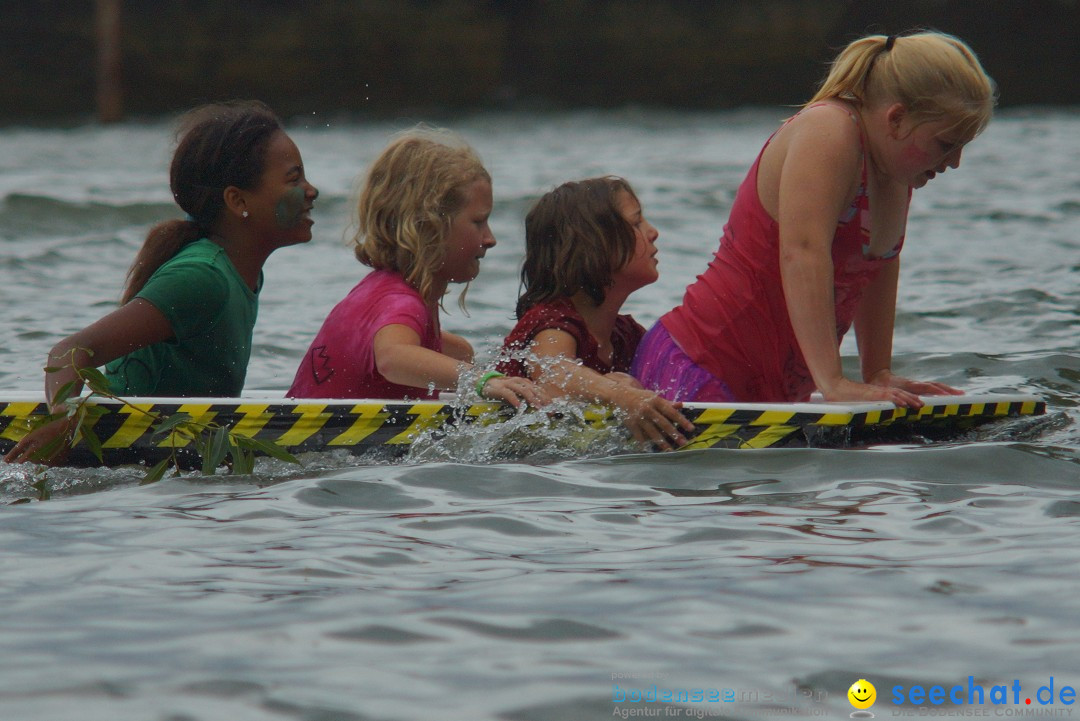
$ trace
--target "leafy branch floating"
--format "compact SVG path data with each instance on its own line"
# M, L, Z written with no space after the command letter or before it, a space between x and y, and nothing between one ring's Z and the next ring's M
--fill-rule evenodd
M180 474L181 467L177 449L191 442L201 458L201 473L212 476L220 465L226 465L229 474L253 474L256 453L260 453L285 462L299 464L298 460L280 445L237 433L230 427L212 422L198 422L187 412L178 412L165 417L160 414L133 404L111 392L107 378L98 368L84 368L74 364L74 348L70 367L89 390L87 394L73 395L79 383L73 380L58 389L51 402L51 408L66 407L64 412L51 413L36 420L30 430L65 418L74 425L71 433L57 436L33 454L32 460L46 463L66 448L70 449L83 442L100 463L104 463L101 441L93 429L98 418L108 413L108 409L92 402L97 399L106 399L118 402L152 419L152 438L170 437L170 454L147 471L140 484L144 485L158 481L172 468L175 476ZM46 367L45 373L59 372L62 367Z

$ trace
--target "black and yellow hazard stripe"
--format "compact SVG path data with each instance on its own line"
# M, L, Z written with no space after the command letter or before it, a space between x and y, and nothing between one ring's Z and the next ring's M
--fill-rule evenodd
M379 448L402 451L424 432L461 423L492 422L510 411L498 404L488 403L459 408L441 402L276 402L272 401L161 403L139 399L124 404L107 401L93 402L111 411L93 421L92 429L100 440L106 465L167 457L172 448L188 448L193 442L185 433L155 434L154 424L179 412L188 414L196 424L214 423L240 435L272 442L293 453L341 448L357 451ZM47 407L41 403L14 402L0 405L0 451L5 452L27 433L35 419L47 414ZM76 453L68 459L85 460L85 454Z
M790 405L777 404L775 409L755 409L716 407L699 408L687 405L683 410L685 416L695 424L697 431L686 448L732 447L739 448L762 448L786 445L797 437L804 428L817 425L834 426L846 426L852 422L854 414L845 411L811 412L798 409Z
M822 411L801 410L799 405L777 404L775 408L755 409L715 407L699 408L689 405L682 411L696 426L696 433L686 448L762 448L789 445L805 445L812 440L831 437L813 433L825 429L856 431L869 429L880 431L887 428L909 430L917 427L923 430L941 426L964 428L998 418L1045 414L1046 402L1028 396L1023 399L981 402L951 402L946 399L933 399L919 409L893 408L858 410L858 403L848 409L842 406Z
M188 402L159 402L152 399L133 399L126 403L92 401L110 410L94 421L93 430L100 440L106 465L156 460L167 456L174 447L190 451L191 438L180 433L156 435L153 429L156 419L187 412L198 423L212 422L241 435L272 442L293 453L341 448L357 453L380 450L393 455L399 454L424 433L466 424L499 422L515 413L510 407L492 403L457 406L438 401L292 401L246 398L233 401L194 399ZM880 429L897 426L924 428L940 424L962 427L1000 417L1045 414L1045 402L1028 396L980 401L974 396L951 402L946 399L927 403L921 410L837 405L761 404L750 406L688 403L682 410L696 428L688 448L760 448L808 444L819 429ZM35 419L47 414L47 407L41 402L0 402L0 452L5 452L27 433ZM586 424L600 429L616 421L605 408L591 407L583 414ZM77 447L68 461L76 465L96 463L87 449Z

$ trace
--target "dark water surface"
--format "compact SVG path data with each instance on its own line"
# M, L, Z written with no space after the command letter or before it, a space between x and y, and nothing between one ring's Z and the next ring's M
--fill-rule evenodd
M904 256L895 346L900 371L977 391L1021 390L1049 400L1047 418L992 427L943 444L828 450L709 451L662 455L599 451L591 457L499 462L459 449L400 464L359 467L346 455L305 456L302 468L264 460L253 477L189 476L140 487L138 470L49 470L0 466L0 608L0 719L305 719L594 719L650 714L676 718L847 717L847 687L862 677L877 686L876 717L915 710L892 705L893 687L982 685L985 706L932 705L934 713L986 711L989 716L1072 711L1059 697L1063 686L1080 686L1080 632L1076 631L1080 564L1080 350L1080 115L1070 110L1005 112L965 152L963 165L916 193ZM488 352L510 327L525 211L536 195L567 179L614 172L631 180L660 236L661 281L632 298L628 307L646 325L672 306L712 252L735 190L782 109L719 114L625 113L477 117L455 125L479 149L495 179L494 248L469 293L469 318L448 298L446 324ZM0 130L0 298L3 302L0 386L36 391L45 352L56 340L108 312L149 223L177 215L167 192L168 127L156 124L103 128ZM267 267L248 388L284 388L324 315L364 273L342 244L354 179L402 123L344 126L312 119L292 125L310 177L321 189L314 242L275 253ZM618 701L619 696L696 690L701 701ZM1035 692L1053 677L1055 705L1042 706ZM1009 686L1008 704L991 705L993 686ZM9 504L38 497L42 481L52 500Z

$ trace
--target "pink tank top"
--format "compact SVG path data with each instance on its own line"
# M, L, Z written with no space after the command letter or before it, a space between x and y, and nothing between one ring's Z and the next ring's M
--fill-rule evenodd
M757 177L764 146L737 192L719 248L706 270L687 289L682 303L660 319L684 352L696 363L726 383L738 401L790 402L806 400L816 388L791 326L782 285L779 258L779 226L762 207L757 191ZM885 256L869 257L870 218L865 151L860 133L860 147L864 149L860 183L855 199L839 220L832 246L836 331L839 342L852 323L862 292L886 261L899 254L904 238Z

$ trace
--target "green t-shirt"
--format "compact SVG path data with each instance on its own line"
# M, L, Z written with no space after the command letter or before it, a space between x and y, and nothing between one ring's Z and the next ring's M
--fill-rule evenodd
M200 239L184 247L156 271L136 296L153 304L168 320L175 335L172 339L142 348L109 363L106 368L112 391L121 396L188 397L192 396L235 397L242 391L250 355L252 333L257 314L257 289L254 293L242 279L223 248L207 239Z

